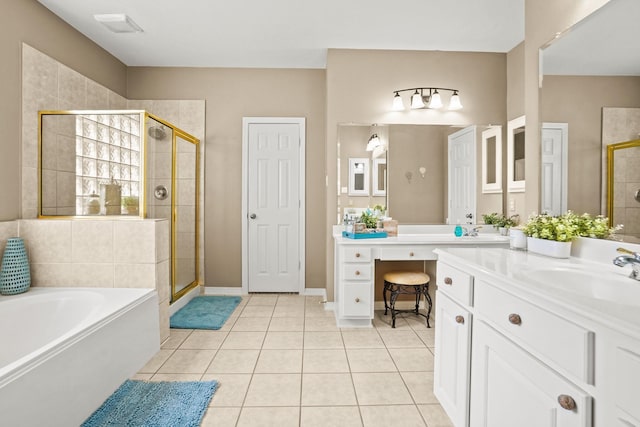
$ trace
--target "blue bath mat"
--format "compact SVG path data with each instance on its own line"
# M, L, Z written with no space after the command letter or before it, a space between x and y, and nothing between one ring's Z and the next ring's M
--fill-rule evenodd
M199 382L195 381L183 382L151 382L127 380L83 423L81 427L126 426L164 427L187 426L199 426L210 401L218 385L217 381Z
M216 330L221 328L231 314L241 301L241 297L233 296L199 296L194 298L184 307L170 317L170 328L191 329L209 329Z

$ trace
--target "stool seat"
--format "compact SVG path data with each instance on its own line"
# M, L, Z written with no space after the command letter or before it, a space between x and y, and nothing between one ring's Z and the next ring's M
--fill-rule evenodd
M395 328L395 322L397 313L406 312L411 312L426 318L426 326L430 327L429 319L432 307L432 301L428 292L428 288L430 281L430 276L424 272L408 271L393 271L383 274L384 283L383 294L385 309L385 316L390 309L392 316L392 328ZM402 294L415 295L415 310L400 310L395 308L395 304L398 296ZM420 313L419 308L420 299L424 295L427 308L427 314ZM387 303L387 292L390 296L390 304Z
M421 272L394 271L384 274L383 278L385 281L399 285L419 285L431 282L430 281L430 277L428 274Z

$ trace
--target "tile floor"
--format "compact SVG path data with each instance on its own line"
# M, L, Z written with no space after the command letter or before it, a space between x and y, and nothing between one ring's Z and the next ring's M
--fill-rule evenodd
M219 386L204 417L202 426L265 426L342 427L409 426L448 427L451 423L433 394L433 363L434 329L427 329L423 317L405 314L397 318L395 330L390 327L390 316L377 311L373 329L337 329L333 311L325 311L320 297L258 294L246 296L222 329L218 331L172 329L170 338L134 378L149 380L218 380Z

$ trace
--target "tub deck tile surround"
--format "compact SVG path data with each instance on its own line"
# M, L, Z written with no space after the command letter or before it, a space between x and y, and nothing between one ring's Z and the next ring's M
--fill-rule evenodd
M424 322L415 321L409 313L397 318L396 329L391 328L390 317L376 311L372 329L337 329L333 312L324 310L319 297L291 295L248 295L241 303L221 330L215 331L172 329L168 340L162 344L162 348L134 378L150 380L218 380L220 384L203 419L202 426L328 426L332 425L370 427L396 425L409 425L435 427L451 427L451 423L433 395L433 344L434 328L427 329Z

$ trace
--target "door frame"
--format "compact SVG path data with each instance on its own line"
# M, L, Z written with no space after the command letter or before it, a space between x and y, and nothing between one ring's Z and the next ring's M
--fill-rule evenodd
M243 117L242 124L242 208L241 212L242 242L242 249L241 253L242 259L242 294L248 294L249 285L248 242L249 235L248 230L249 223L248 218L248 196L249 140L249 125L254 124L297 124L299 128L299 177L299 208L298 212L299 230L298 252L299 256L299 294L304 295L306 287L305 272L305 241L306 218L305 209L306 203L305 180L306 174L305 170L306 122L305 117Z
M543 122L541 128L541 142L542 140L542 133L547 129L557 129L561 131L562 135L562 140L561 153L562 157L561 162L561 172L560 176L562 181L561 186L561 213L567 212L568 198L568 137L569 139L568 130L568 123ZM545 189L541 186L540 189L541 192ZM540 199L542 201L542 193Z

